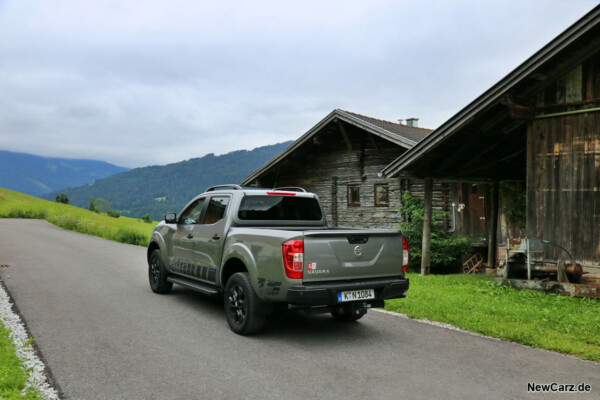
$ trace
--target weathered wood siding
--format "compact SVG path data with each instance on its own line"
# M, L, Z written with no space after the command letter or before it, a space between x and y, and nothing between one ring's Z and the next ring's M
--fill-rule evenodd
M350 151L345 149L324 153L316 151L306 155L300 160L296 160L293 164L302 166L281 170L277 180L277 186L299 186L318 195L323 205L328 222L331 226L354 227L381 227L396 228L400 220L396 206L400 205L400 180L380 178L376 175L385 166L401 153L402 149L380 149L381 155L374 150L368 149L364 151ZM374 184L389 184L389 205L385 207L375 207ZM348 207L347 185L359 185L360 191L360 207Z
M532 237L546 239L569 250L577 262L589 267L600 266L600 112L592 110L600 106L600 53L590 54L586 60L567 71L554 82L536 95L536 114L562 114L534 120L528 125L527 140L527 232ZM561 256L561 251L552 251L554 259ZM582 112L577 114L563 115L570 112Z
M276 179L273 175L266 176L257 182L258 186L268 187L299 186L318 195L323 205L329 226L341 227L397 228L402 217L396 207L401 205L401 192L408 189L413 195L422 199L424 188L423 181L394 178L390 179L378 177L379 172L407 149L375 137L365 140L366 132L361 137L354 132L350 137L352 150L348 149L347 144L341 138L328 146L309 145L310 149L289 157L285 166L277 167ZM450 194L449 185L436 183L434 187L434 207L447 211ZM388 184L389 204L385 206L375 206L375 184ZM348 185L358 185L360 189L360 206L348 206Z
M527 226L528 234L532 237L545 239L563 246L571 252L576 260L586 266L598 265L598 251L600 243L600 145L599 112L589 113L535 120L528 129L528 151Z

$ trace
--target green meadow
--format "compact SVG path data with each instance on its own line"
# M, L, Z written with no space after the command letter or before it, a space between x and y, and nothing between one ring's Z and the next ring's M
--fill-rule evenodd
M20 193L0 188L0 218L22 218L43 219L62 228L123 243L143 246L147 245L155 223L146 223L139 219L123 217L116 218L103 214L92 212L73 206L41 199Z
M411 282L407 298L386 301L386 310L402 313L412 318L448 323L461 329L530 346L573 355L585 359L600 362L600 300L562 296L529 290L517 290L494 281L491 277L484 275L440 275L420 276L416 274L408 274Z

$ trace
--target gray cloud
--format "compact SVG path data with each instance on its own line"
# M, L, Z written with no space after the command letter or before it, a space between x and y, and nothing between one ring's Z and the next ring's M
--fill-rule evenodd
M0 148L43 155L100 159L130 167L173 162L214 152L218 154L297 138L336 107L384 119L419 117L421 125L434 129L596 5L596 1L556 2L428 1L305 1L301 2L255 1L214 2L182 1L159 2L83 1L0 0Z

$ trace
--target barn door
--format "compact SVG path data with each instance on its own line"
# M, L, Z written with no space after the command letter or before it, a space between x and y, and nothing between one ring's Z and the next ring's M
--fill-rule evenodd
M469 214L469 219L470 233L475 241L478 242L483 241L487 236L486 230L485 195L484 193L469 193L467 209Z

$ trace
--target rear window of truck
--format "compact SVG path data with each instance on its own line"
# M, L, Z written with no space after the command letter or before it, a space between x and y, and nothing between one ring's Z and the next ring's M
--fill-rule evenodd
M284 220L305 221L318 221L322 219L322 213L317 199L304 197L266 195L268 196L247 196L243 198L238 213L238 219L243 220L268 221Z

